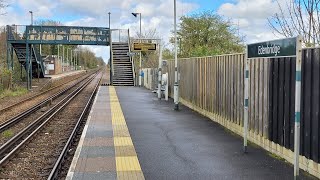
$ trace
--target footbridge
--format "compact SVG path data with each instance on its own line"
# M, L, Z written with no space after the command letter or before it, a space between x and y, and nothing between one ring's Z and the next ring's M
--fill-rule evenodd
M119 75L114 78L115 85L133 85L133 74L131 58L127 55L130 50L129 45L129 30L110 29L105 27L92 27L70 26L45 26L23 25L13 25L11 26L7 25L7 63L9 69L13 69L13 53L15 52L20 63L24 66L27 73L28 89L31 89L32 77L44 77L45 65L44 67L43 60L39 52L38 45L44 44L57 45L87 45L110 46L112 51L111 55L112 59L111 66L114 59L121 62L119 67L118 62L117 66L121 71L116 70ZM115 72L112 65L111 70L113 76ZM111 46L113 42L115 46ZM126 76L122 76L122 74L126 74Z

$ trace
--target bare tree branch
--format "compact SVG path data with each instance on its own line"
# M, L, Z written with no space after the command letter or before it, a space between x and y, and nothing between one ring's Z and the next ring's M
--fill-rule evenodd
M3 12L4 9L9 6L5 1L6 0L0 0L0 16L3 15L7 14L5 13L7 12Z
M277 3L279 10L278 12L274 14L271 18L268 18L268 24L276 33L286 37L289 37L298 35L302 35L304 41L308 46L312 46L319 45L320 41L320 8L319 6L320 0L286 0L285 3L281 3L277 0L274 1Z

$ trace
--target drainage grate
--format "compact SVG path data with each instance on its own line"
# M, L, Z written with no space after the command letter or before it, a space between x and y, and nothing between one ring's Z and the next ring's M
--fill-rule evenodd
M102 83L101 86L110 86L110 83Z

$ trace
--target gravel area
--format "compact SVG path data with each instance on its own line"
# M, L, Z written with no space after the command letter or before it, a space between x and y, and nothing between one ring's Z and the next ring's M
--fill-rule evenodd
M11 136L7 136L1 135L0 138L0 146L2 145L15 135L21 131L33 122L52 107L57 104L64 98L73 91L84 83L85 82L80 82L82 83L76 83L74 87L73 87L69 90L54 100L52 100L52 103L46 106L31 114L25 118L17 124L13 126L8 130L6 131L10 131Z
M42 79L39 79L42 81L38 82L34 78L34 83L33 84L37 85L37 88L33 88L32 91L28 92L28 93L21 96L13 97L7 97L0 99L0 109L2 109L6 107L21 101L32 96L39 94L41 89L42 89L41 87L48 83L48 82L52 80L46 78ZM84 75L85 74L78 74L71 76L67 76L64 78L57 80L52 83L50 83L47 89L54 87L63 85ZM45 90L44 88L43 90Z
M3 111L0 116L0 123L2 123L15 116L44 100L53 95L66 88L78 83L81 80L86 78L86 76L82 77L76 76L78 77L74 77L71 79L65 79L65 81L60 81L58 82L63 84L58 84L53 87L57 87L45 93L35 97L16 106L7 110Z
M50 172L54 164L66 142L72 131L95 86L98 81L99 76L97 76L88 86L57 115L34 137L31 142L30 142L24 147L20 151L13 159L8 162L6 166L1 169L0 176L1 179L46 179Z

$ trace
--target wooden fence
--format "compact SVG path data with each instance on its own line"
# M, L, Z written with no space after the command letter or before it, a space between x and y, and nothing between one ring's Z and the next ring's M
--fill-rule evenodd
M183 59L179 60L180 82L180 97L207 111L221 116L230 121L239 125L242 125L243 121L244 85L244 54L234 54L232 55L227 55L210 57ZM249 130L264 137L268 137L269 119L269 80L270 62L266 59L250 60L250 84L249 93L250 97L249 110ZM169 90L171 94L173 93L174 73L174 62L169 60L167 70L169 73Z
M249 101L249 139L269 151L283 157L290 162L293 162L294 129L295 73L295 58L277 58L273 59L258 59L250 60ZM208 117L239 134L242 135L244 103L244 54L220 55L219 56L195 58L179 59L179 65L180 79L179 88L181 102ZM320 112L320 49L303 49L302 68L301 131L301 167L320 178L320 165L318 164L320 159L319 144L320 133L319 128ZM169 94L173 98L174 78L174 61L169 60L166 67L162 68L169 73Z

